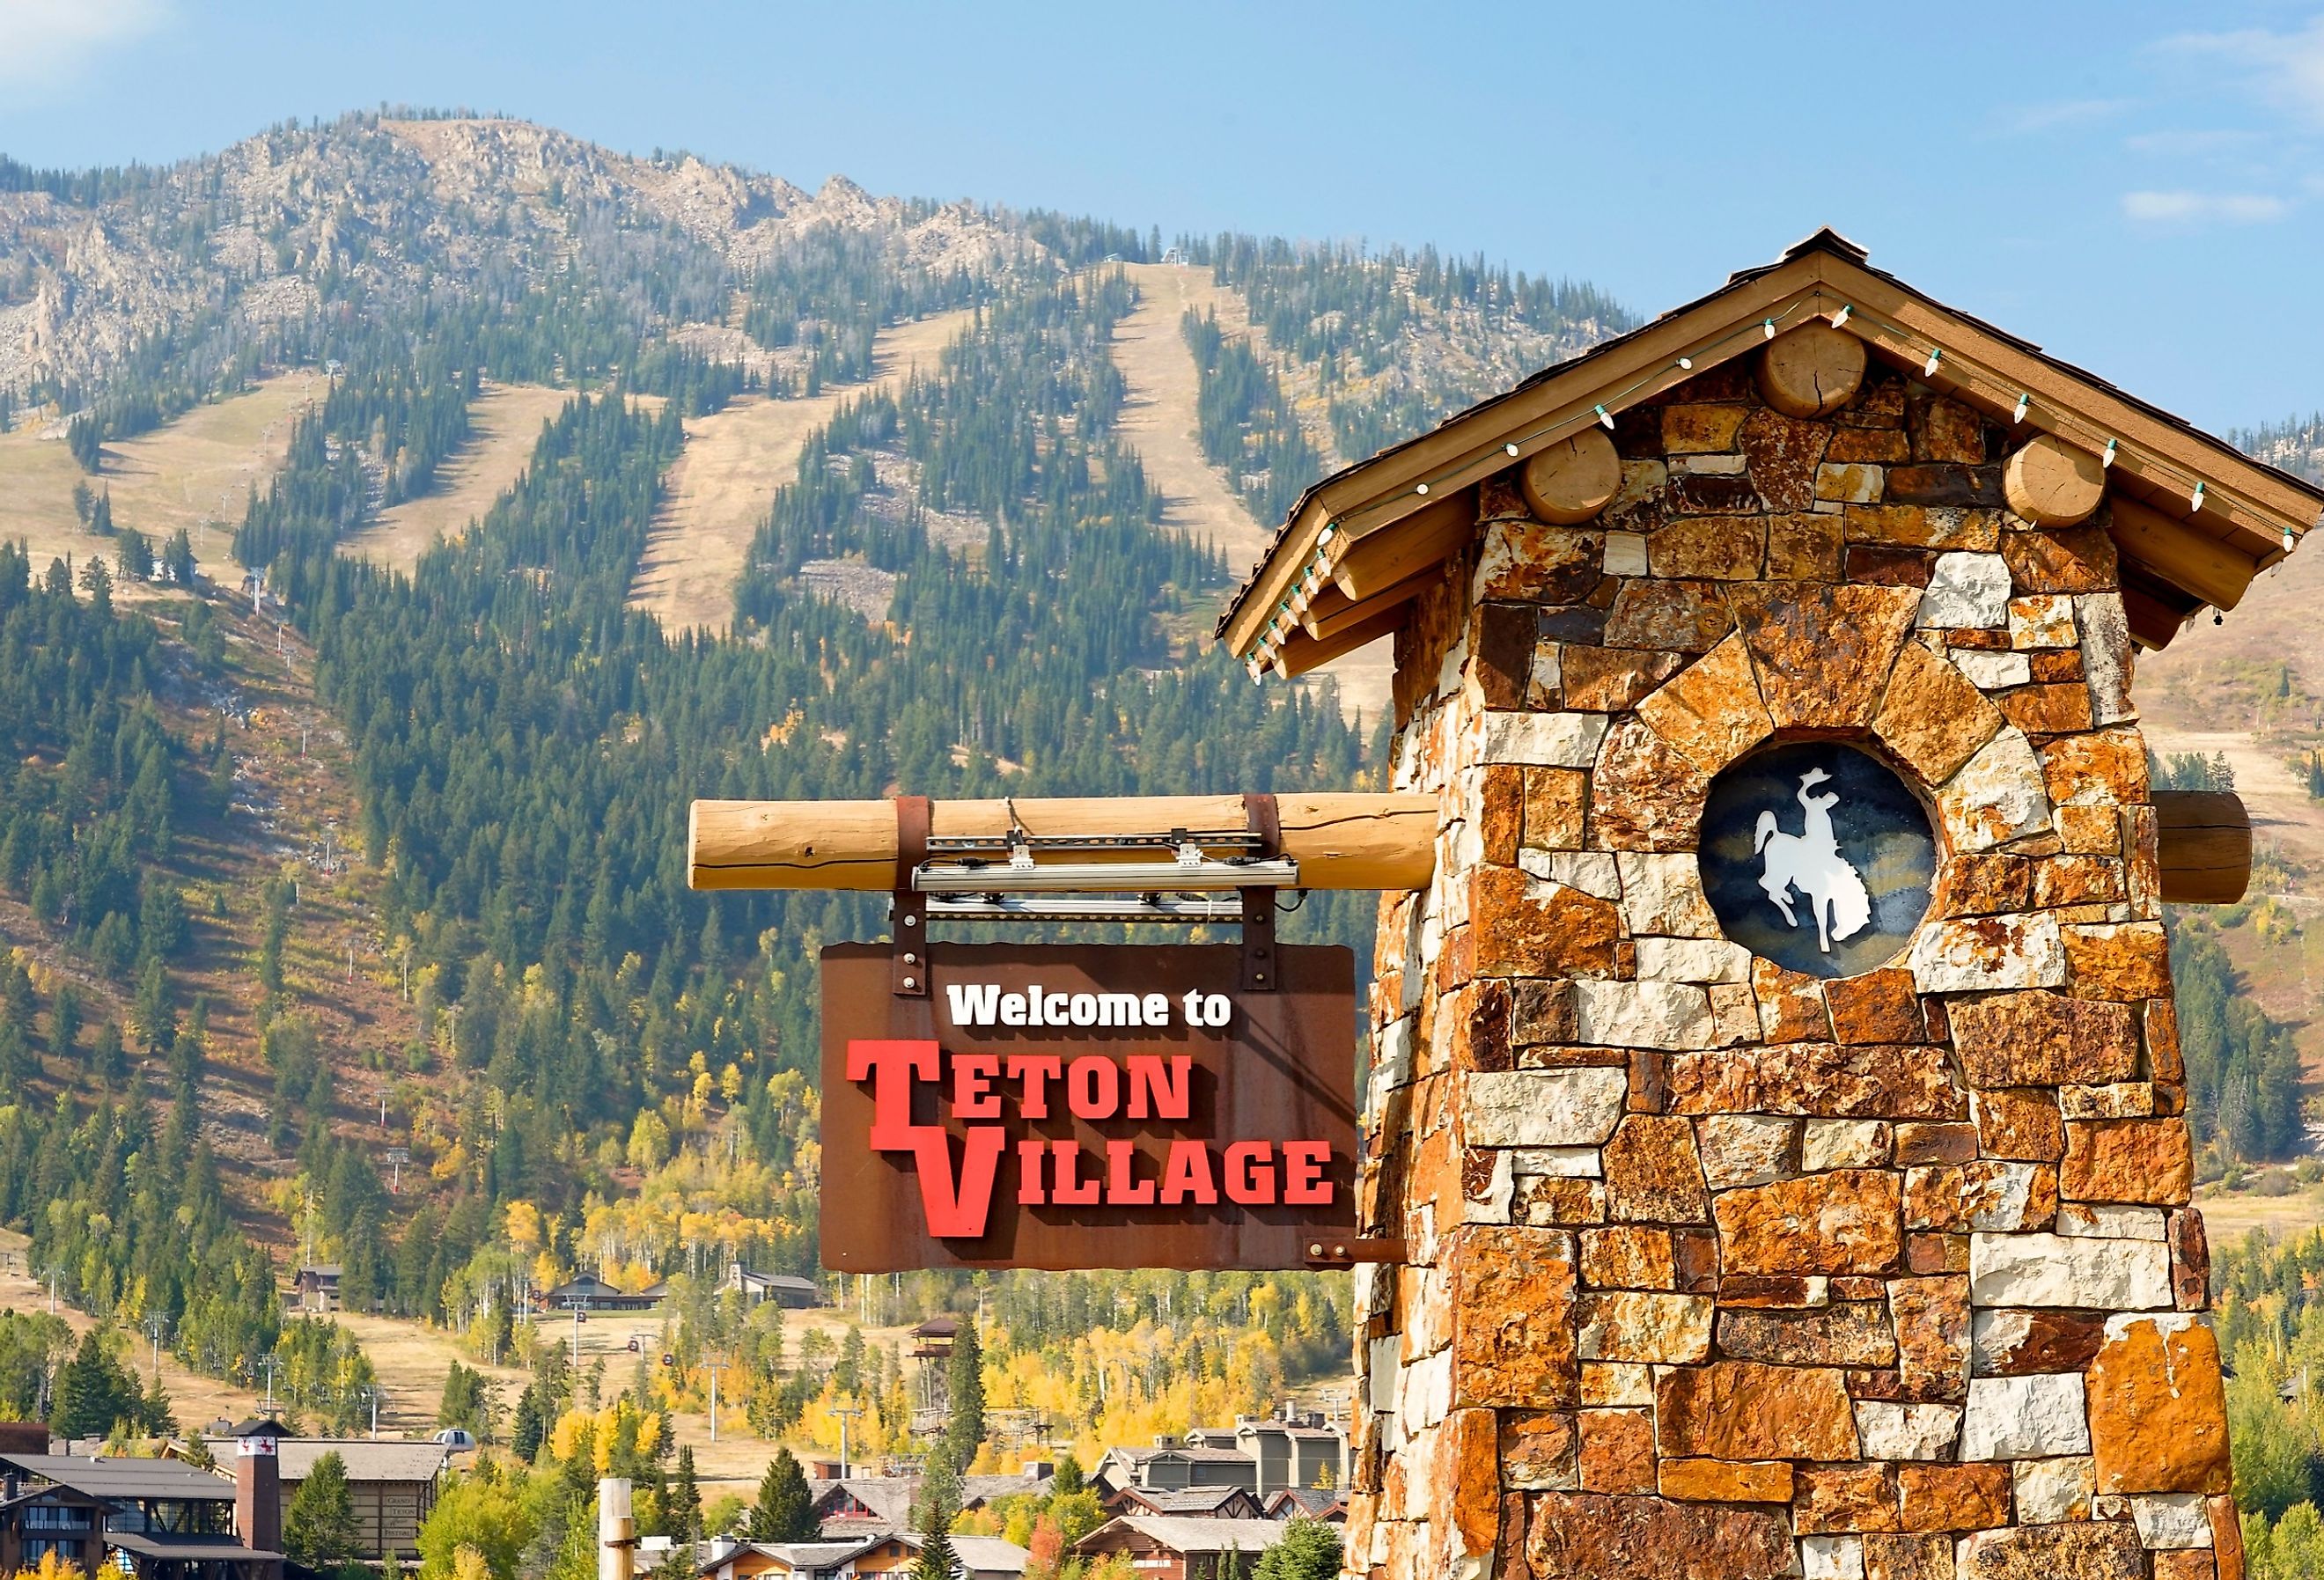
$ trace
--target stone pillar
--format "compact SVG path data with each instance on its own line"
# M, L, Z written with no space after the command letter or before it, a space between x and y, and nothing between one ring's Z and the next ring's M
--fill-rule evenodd
M1711 370L1618 420L1622 492L1595 522L1566 528L1535 522L1505 478L1481 486L1479 535L1399 636L1395 787L1439 792L1444 811L1434 886L1383 903L1361 1208L1368 1230L1409 1239L1409 1265L1359 1270L1360 1394L1347 1560L1353 1575L1846 1580L2226 1580L2240 1575L2202 1226L2196 1213L2144 747L2127 693L2131 657L2107 521L2043 531L2004 507L2004 428L1894 372L1877 368L1844 410L1803 421L1765 405L1746 360ZM1849 854L1895 947L1840 975L1788 968L1733 941L1705 890L1704 809L1722 772L1801 741L1845 743L1882 763L1924 808L1925 905L1871 846ZM1748 829L1710 859L1760 862Z

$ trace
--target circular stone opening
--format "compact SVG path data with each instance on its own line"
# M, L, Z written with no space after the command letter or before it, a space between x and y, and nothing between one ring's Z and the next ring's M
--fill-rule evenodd
M1773 745L1733 763L1713 780L1706 801L1699 848L1702 879L1711 907L1729 939L1788 969L1826 978L1855 975L1884 966L1902 951L1928 909L1936 856L1936 840L1924 806L1895 771L1864 751L1837 741Z

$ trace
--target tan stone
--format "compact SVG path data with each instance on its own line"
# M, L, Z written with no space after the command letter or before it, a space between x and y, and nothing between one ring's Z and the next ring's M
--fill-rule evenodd
M2135 1528L2127 1520L2034 1525L1976 1532L1966 1538L1960 1549L1958 1580L2144 1580L2144 1557Z
M2167 996L2171 993L2168 946L2161 922L2140 922L2115 925L2068 926L2061 929L2074 992L2079 998L2127 1001Z
M1770 734L1772 725L1759 693L1751 661L1739 636L1730 636L1638 705L1639 716L1662 739L1711 773L1723 769Z
M1964 1465L1910 1464L1897 1466L1898 1513L1901 1528L1907 1532L1964 1530L2006 1526L2011 1520L2011 1471L2006 1463Z
M1582 842L1587 806L1589 775L1584 770L1529 766L1523 769L1522 845L1535 849L1577 850Z
M1661 1292L1609 1291L1583 1295L1579 1298L1577 1351L1583 1361L1676 1364L1702 1361L1709 1355L1714 1306L1708 1297Z
M1903 462L1911 458L1908 443L1903 432L1889 429L1841 428L1835 431L1825 457L1826 465L1840 463L1865 463L1880 464Z
M2182 1206L2190 1198L2192 1172L2190 1140L2184 1118L2175 1117L2085 1121L2066 1123L2066 1154L2060 1173L2061 1192L2070 1200Z
M2054 809L2057 830L2065 851L2097 855L2118 853L2122 846L2120 813L2112 806L2065 806Z
M1609 612L1602 638L1607 646L1697 652L1708 651L1733 629L1734 618L1720 584L1715 582L1635 579L1623 582Z
M1469 1225L1452 1230L1439 1241L1453 1308L1462 1314L1454 1336L1453 1405L1555 1408L1574 1403L1576 1382L1572 1320L1576 1281L1570 1235L1535 1228Z
M2119 857L2094 855L2063 854L2044 858L2034 864L2034 905L2044 909L2093 902L2113 902L2126 899L2125 865Z
M1825 1274L1884 1272L1897 1265L1902 1252L1899 1181L1894 1174L1877 1170L1840 1170L1721 1193L1711 1205L1720 1236L1723 1270L1730 1272Z
M1563 649L1561 663L1563 707L1575 710L1617 712L1635 706L1678 670L1683 661L1681 654L1634 649L1612 649L1577 644Z
M2032 1162L1978 1160L1968 1162L1908 1169L1903 1206L1906 1227L1954 1233L2034 1231L2049 1229L2058 1212L2059 1187L2056 1170L2049 1166Z
M1618 907L1566 885L1545 883L1514 867L1479 866L1471 874L1470 911L1477 975L1487 976L1536 976L1610 973L1614 964L1614 945L1620 925Z
M1714 1573L1723 1580L1780 1580L1799 1573L1787 1518L1782 1510L1683 1501L1655 1497L1616 1497L1550 1493L1530 1499L1524 1547L1506 1566L1512 1580L1529 1574L1536 1580L1698 1580ZM1401 1576L1423 1574L1418 1567L1390 1571Z
M1617 1224L1583 1230L1580 1236L1580 1264L1582 1284L1595 1289L1668 1289L1674 1288L1675 1271L1671 1235L1667 1229L1635 1224Z
M1714 1190L1767 1182L1799 1172L1798 1142L1801 1121L1760 1115L1708 1115L1697 1123L1697 1142L1705 1182Z
M1735 450L1740 431L1752 409L1743 404L1677 403L1661 409L1661 448L1668 454L1693 454Z
M2152 1555L2153 1563L2153 1580L2218 1580L2214 1554L2211 1550L2198 1548L2160 1551Z
M1779 1364L1883 1368L1896 1363L1896 1342L1885 1301L1835 1301L1806 1310L1723 1306L1718 1315L1715 1336L1723 1357Z
M1895 661L1911 631L1919 595L1913 589L1843 585L1763 583L1737 586L1730 596L1738 623L1754 662L1771 722L1777 729L1802 726L1828 729L1868 725Z
M1817 472L1831 436L1831 426L1822 421L1793 418L1768 407L1753 411L1742 426L1738 439L1747 460L1748 475L1767 505L1774 510L1805 510L1817 499Z
M1645 1409L1581 1409L1576 1418L1578 1435L1578 1480L1586 1492L1620 1493L1652 1492L1655 1486L1655 1428L1651 1412Z
M1950 779L2002 727L2004 716L1960 670L1918 643L1906 643L1900 652L1873 725L1874 732L1930 784L1941 784Z
M2063 595L2036 595L2011 598L2008 608L2008 623L2012 650L2023 651L2044 648L2059 649L2074 647L2079 640L2071 596Z
M2000 520L1997 512L1959 506L1882 504L1846 506L1845 531L1848 541L1940 550L1991 552L1998 547Z
M1635 716L1622 717L1607 734L1592 777L1591 823L1600 847L1616 851L1681 851L1693 848L1710 776Z
M1663 1497L1686 1501L1786 1503L1794 1494L1794 1467L1787 1462L1740 1462L1700 1458L1675 1458L1659 1462L1659 1492Z
M1731 581L1757 579L1761 574L1766 550L1766 524L1764 516L1712 514L1676 517L1653 533L1647 543L1650 571L1655 577Z
M1669 1112L1684 1114L1753 1113L1850 1118L1958 1119L1967 1117L1967 1096L1956 1086L1944 1049L1927 1045L1837 1045L1821 1042L1797 1042L1672 1055L1667 1068Z
M1951 1001L1948 1011L1965 1078L1972 1086L1989 1087L2095 1084L2128 1079L2136 1074L2138 1044L2135 1021L2126 1006L2039 991L2005 993Z
M2225 1400L2217 1339L2210 1329L2190 1316L2116 1316L2086 1377L2097 1491L2103 1493L2227 1491L2229 1474Z
M1661 1452L1667 1456L1699 1456L1738 1460L1797 1459L1831 1461L1853 1459L1858 1448L1853 1415L1842 1372L1839 1369L1775 1366L1747 1362L1720 1362L1703 1366L1674 1368L1657 1377L1655 1431Z
M1842 551L1842 522L1837 515L1813 512L1794 512L1771 514L1767 522L1766 575L1773 580L1835 581L1840 577Z
M1953 1542L1949 1537L1935 1535L1873 1533L1866 1535L1863 1545L1865 1580L1955 1580Z
M2022 1307L2018 1308L1982 1308L1974 1314L1972 1323L1972 1372L1978 1376L2020 1376L2083 1371L2096 1354L2104 1336L2105 1317L2097 1313Z
M1972 1095L1972 1112L1978 1131L1980 1152L1988 1157L2053 1163L2064 1156L2065 1141L2059 1104L2053 1094L2041 1089L1997 1087L1979 1090Z
M1983 420L1972 408L1948 397L1932 395L1909 402L1907 408L1907 429L1912 440L1914 458L1918 461L1980 464L1987 459Z
M1660 1223L1697 1223L1708 1221L1703 1177L1692 1127L1685 1118L1632 1113L1623 1120L1602 1150L1609 1213L1618 1221Z
M1895 1280L1889 1286L1891 1313L1897 1336L1900 1382L1914 1397L1959 1400L1965 1395L1970 1371L1971 1345L1969 1281L1966 1277L1946 1274Z
M1927 1030L1911 973L1895 969L1880 969L1856 976L1832 979L1824 985L1835 1040L1843 1043L1914 1043L1926 1039Z
M1801 973L1792 972L1764 957L1755 957L1752 964L1752 984L1758 1006L1762 1036L1770 1042L1821 1042L1831 1036L1821 980Z
M1885 486L1885 470L1878 466L1860 463L1827 463L1818 467L1814 487L1815 497L1820 501L1850 504L1879 504Z

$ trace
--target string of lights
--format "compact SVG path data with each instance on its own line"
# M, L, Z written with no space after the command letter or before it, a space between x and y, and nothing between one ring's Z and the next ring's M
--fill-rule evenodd
M1741 327L1691 350L1594 402L1586 411L1569 414L1504 442L1502 451L1514 459L1530 447L1568 437L1595 423L1610 431L1617 426L1613 411L1639 392L1693 369L1696 360L1751 335L1771 342L1795 312L1806 318L1825 317L1838 328L1860 317L1868 328L1894 337L1907 355L1925 342L1923 377L1933 379L1943 367L1959 384L2007 389L2009 382L1956 358L1948 365L1944 348L1931 337L1880 318L1843 299L1828 310L1819 305L1834 299L1819 284L1764 316L1759 324ZM1254 681L1262 681L1351 541L1341 522L1327 522L1318 533L1310 557L1260 632L1245 668ZM2125 460L2123 441L2061 411L2043 409L2042 428L2098 455L2102 469L2110 469ZM2215 493L2206 481L2141 450L2128 463L2142 477L2163 476L2175 481L2186 491L2191 514L2200 513ZM1474 457L1413 484L1413 494L1428 497L1434 488L1461 485L1480 462ZM2023 426L2036 409L2032 393L2019 388L2011 412L2012 426ZM2282 530L2282 550L2289 554L2299 540L2288 525ZM2227 497L2255 513L2265 513L2251 502Z

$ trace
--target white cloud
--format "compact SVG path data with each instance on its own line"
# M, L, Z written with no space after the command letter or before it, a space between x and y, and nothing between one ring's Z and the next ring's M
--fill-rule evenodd
M2134 101L2124 98L2088 98L2033 105L2008 112L2000 118L1999 130L2007 134L2028 134L2107 119L2134 107Z
M167 0L0 0L0 82L28 88L51 86L78 75L90 60L107 47L131 42L152 31L167 18Z
M2256 28L2207 33L2185 33L2163 41L2155 49L2166 54L2211 55L2237 69L2276 107L2314 125L2324 127L2324 13L2296 31L2281 32Z
M2209 193L2182 190L2138 190L2123 194L2122 209L2130 219L2154 224L2196 225L2211 223L2248 224L2270 222L2282 218L2292 206L2284 199L2262 193Z
M2124 145L2132 152L2153 156L2191 158L2211 157L2246 151L2265 141L2256 131L2227 129L2153 131L2126 136Z

